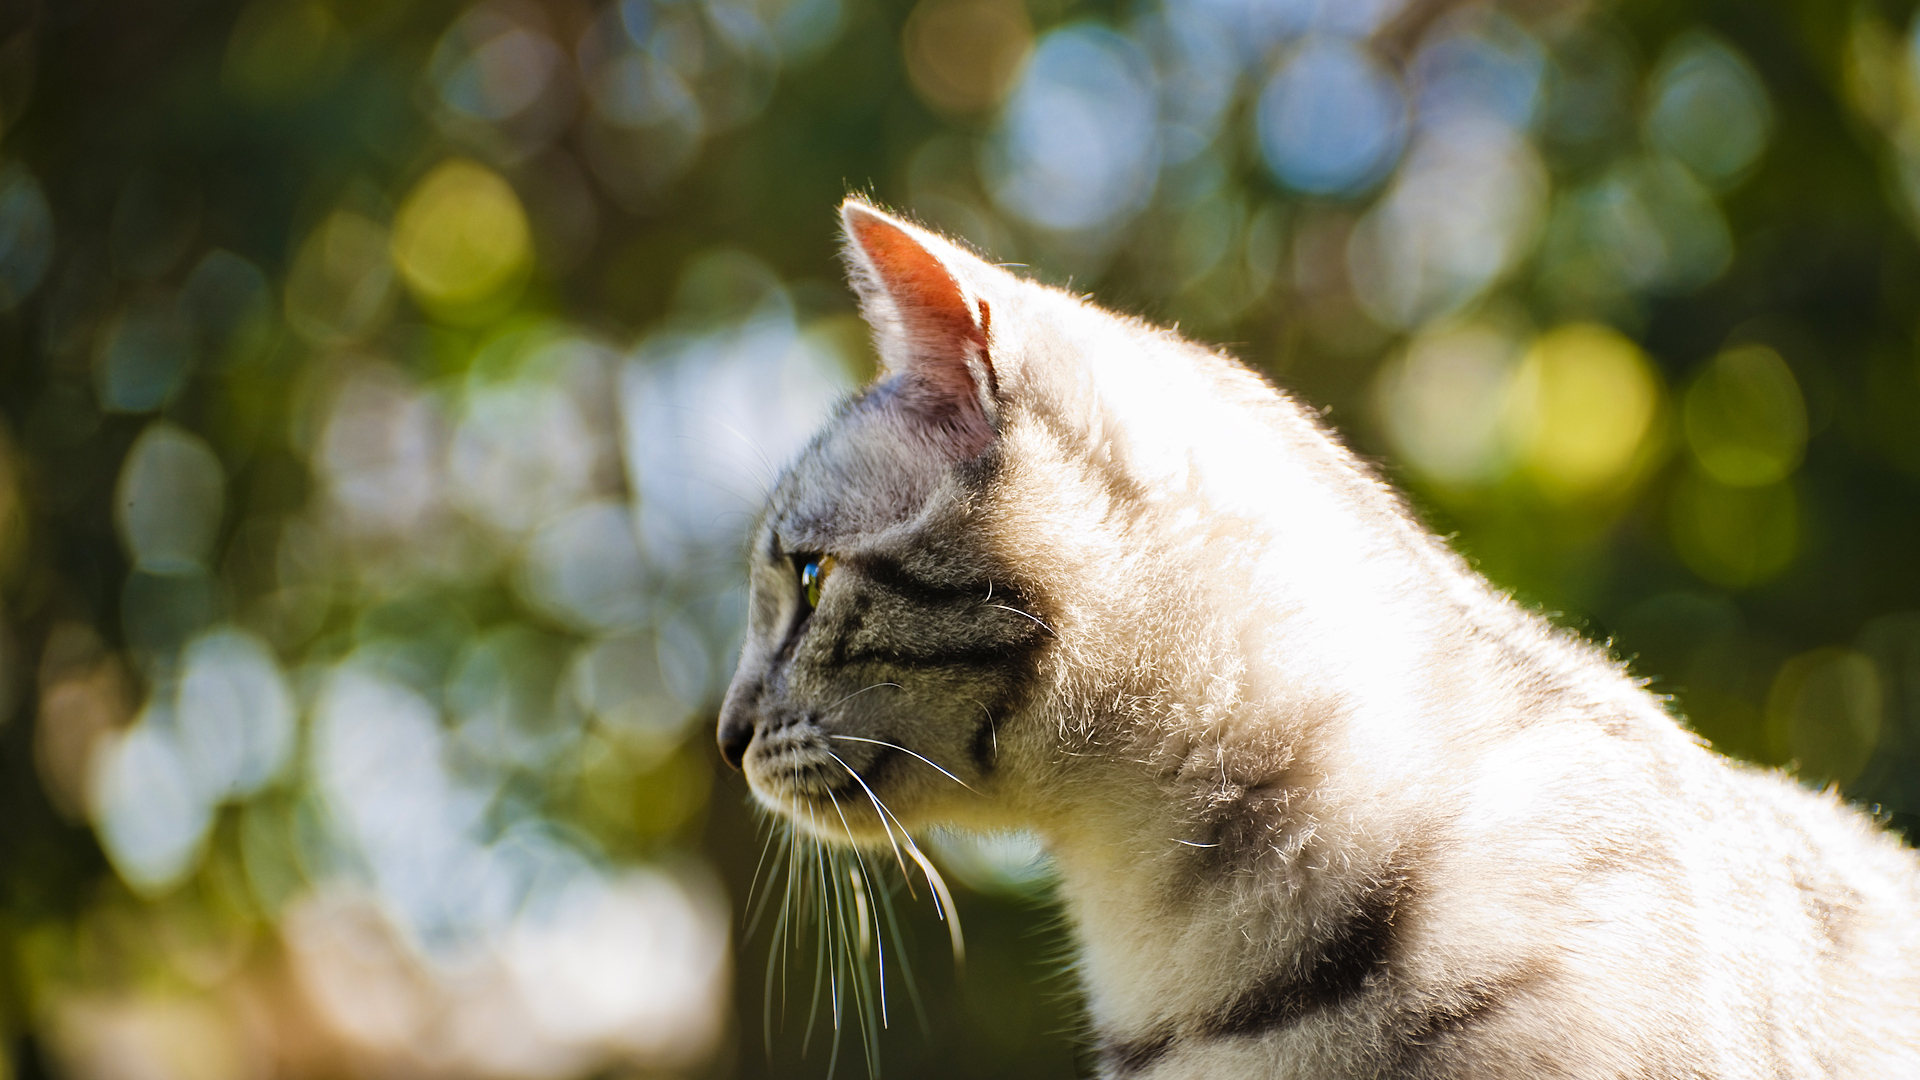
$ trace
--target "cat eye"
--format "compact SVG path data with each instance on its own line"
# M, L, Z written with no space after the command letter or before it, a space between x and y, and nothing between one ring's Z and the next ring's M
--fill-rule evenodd
M799 571L799 579L806 606L810 610L818 607L823 585L834 566L834 558L830 555L807 558Z

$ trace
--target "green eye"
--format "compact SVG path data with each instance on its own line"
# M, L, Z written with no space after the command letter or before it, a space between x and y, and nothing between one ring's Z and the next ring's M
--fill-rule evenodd
M831 555L811 559L804 564L800 572L800 581L806 604L809 609L817 608L824 583L834 566L834 560Z

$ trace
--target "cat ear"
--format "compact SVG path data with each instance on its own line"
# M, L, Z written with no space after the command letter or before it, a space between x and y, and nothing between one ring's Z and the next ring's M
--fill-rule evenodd
M841 207L850 275L888 375L899 375L898 391L904 404L922 419L961 457L972 458L985 450L993 441L997 387L989 345L990 308L977 291L975 267L983 264L947 241L896 219L859 200L850 198Z

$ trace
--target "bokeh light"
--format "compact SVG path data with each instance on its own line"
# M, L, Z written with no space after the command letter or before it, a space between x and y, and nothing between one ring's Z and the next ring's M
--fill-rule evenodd
M1750 65L1732 47L1705 35L1689 35L1672 44L1651 77L1651 103L1645 119L1649 143L1684 163L1703 180L1718 187L1737 180L1756 160L1767 142L1772 116L1766 91Z
M1882 726L1882 692L1874 661L1856 651L1828 646L1794 657L1781 666L1767 701L1767 733L1777 756L1796 762L1801 773L1811 779L1845 783L1855 778L1870 760Z
M158 892L176 884L192 868L212 821L210 804L204 799L176 735L171 710L163 707L146 711L124 733L117 733L92 751L91 799L102 844L122 878L137 890Z
M0 309L15 308L36 290L44 276L52 256L54 240L51 214L45 195L32 174L14 162L0 168Z
M964 115L979 113L1001 103L1033 49L1033 31L1024 5L1010 0L920 0L909 16L903 31L903 50L909 78L915 91L933 107L949 113Z
M1389 193L1371 209L1354 230L1348 255L1355 293L1368 312L1385 325L1412 327L1457 311L1473 301L1531 249L1548 188L1545 171L1526 140L1505 125L1482 118L1465 118L1422 131Z
M229 627L212 630L196 638L184 651L174 711L180 740L200 791L211 801L252 796L281 775L292 758L295 742L295 705L292 693L270 647L245 630Z
M343 209L332 214L304 241L288 273L285 288L285 310L290 327L316 345L336 344L361 339L379 327L390 314L393 278L386 229L361 214Z
M475 4L443 33L428 64L427 74L441 105L437 118L452 137L490 156L516 163L540 151L564 131L574 104L575 92L568 57L551 35L551 22L544 8L534 4L505 2Z
M262 102L279 102L310 97L337 77L345 56L345 32L328 5L317 0L251 0L235 20L225 50L223 79L238 95Z
M224 502L224 473L216 456L204 441L162 420L148 427L130 448L116 494L115 510L125 543L135 567L156 574L184 573L207 569L221 521Z
M1674 551L1702 579L1729 588L1741 588L1771 581L1787 569L1800 547L1799 498L1789 484L1779 482L1758 486L1730 486L1690 470L1675 480L1669 512Z
M1151 65L1133 42L1108 30L1077 24L1050 32L1039 41L1007 108L986 164L995 198L1008 211L1043 228L1064 231L1095 229L1128 217L1145 207L1157 174L1157 105Z
M170 297L146 297L131 303L105 331L96 365L96 383L102 408L116 412L150 412L169 402L185 382L194 358L193 328Z
M1521 363L1511 401L1512 419L1527 471L1550 494L1568 498L1615 493L1643 467L1662 404L1661 386L1640 349L1629 339L1615 331L1592 324L1576 324L1555 329L1536 340Z
M1450 32L1437 34L1422 47L1412 63L1417 120L1423 126L1443 125L1461 115L1488 119L1518 132L1530 129L1540 112L1548 61L1541 43L1522 26L1495 12L1476 23L1463 25Z
M1489 322L1440 323L1409 343L1406 352L1382 368L1376 391L1377 406L1399 458L1443 485L1471 485L1492 482L1510 470L1515 455L1512 416L1514 390L1524 344L1509 329Z
M1780 482L1796 469L1804 451L1809 429L1804 400L1793 374L1777 352L1764 346L1753 345L1727 350L1715 356L1686 392L1683 415L1686 438L1701 469L1719 482L1735 486L1755 486Z
M457 318L474 318L474 309L511 303L510 290L517 288L530 267L531 247L527 219L511 187L495 173L475 163L456 159L440 164L421 179L399 207L392 239L394 264L423 306Z
M1406 134L1408 111L1399 82L1361 47L1343 39L1315 37L1300 45L1273 75L1259 97L1257 127L1263 158L1276 177L1296 190L1314 194L1349 194L1368 188L1384 176L1399 156Z
M257 265L229 251L218 249L207 252L182 284L177 304L193 329L196 349L203 363L216 367L231 366L257 360L271 346L275 324L275 304L270 283Z

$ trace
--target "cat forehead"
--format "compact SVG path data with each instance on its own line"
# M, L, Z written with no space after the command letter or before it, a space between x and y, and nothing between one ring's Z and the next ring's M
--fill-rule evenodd
M784 471L772 490L765 519L768 532L787 550L829 550L860 535L889 529L916 518L929 497L944 484L946 465L918 438L911 420L898 414L883 382L871 388L834 419Z

